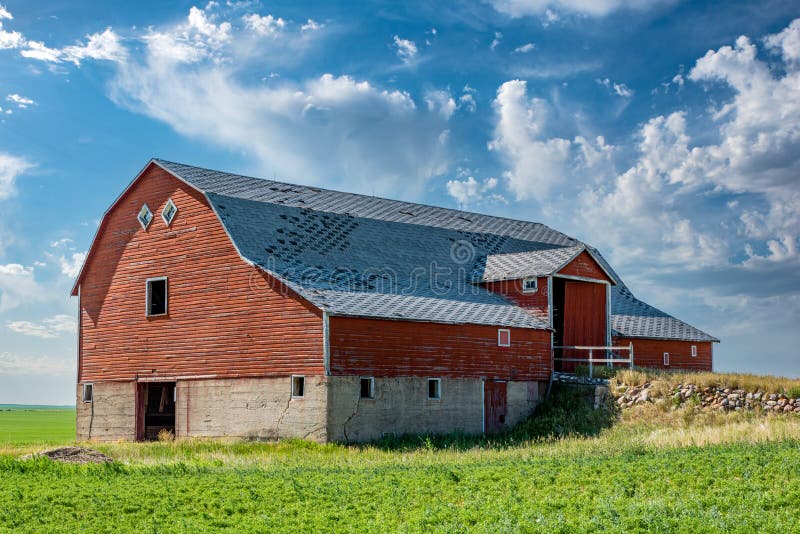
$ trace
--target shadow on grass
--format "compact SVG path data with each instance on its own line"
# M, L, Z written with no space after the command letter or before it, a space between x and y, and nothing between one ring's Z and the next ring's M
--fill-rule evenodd
M467 450L477 448L509 448L532 442L546 442L569 436L588 437L598 435L601 431L614 425L618 418L618 414L615 405L611 402L597 410L593 409L594 389L585 387L559 385L555 384L549 398L539 404L532 415L507 432L489 435L470 435L459 433L440 435L415 435L389 436L368 445L387 451L414 451L422 449L437 450Z

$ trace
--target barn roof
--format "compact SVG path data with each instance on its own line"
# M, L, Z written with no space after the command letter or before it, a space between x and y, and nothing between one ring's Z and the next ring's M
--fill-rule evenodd
M473 280L486 282L552 275L558 272L584 251L594 258L595 254L584 245L584 244L574 246L551 248L515 253L489 255L484 264L478 265L473 275ZM602 270L606 270L602 263L597 261ZM606 272L609 277L613 279L610 273Z
M205 194L243 258L275 275L309 301L333 314L451 323L468 323L546 329L549 325L501 297L471 282L477 273L484 277L507 268L521 273L519 260L536 259L534 270L549 271L558 261L588 250L617 285L612 287L612 327L616 335L699 341L718 341L713 337L637 299L596 249L541 223L530 222L249 177L155 159L151 161Z

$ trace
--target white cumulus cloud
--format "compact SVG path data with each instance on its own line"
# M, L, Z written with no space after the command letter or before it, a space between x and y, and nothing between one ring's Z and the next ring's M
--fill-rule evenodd
M64 334L73 334L77 332L77 321L74 316L63 314L59 314L52 317L47 318L40 322L22 321L11 321L7 322L7 328L17 333L28 336L44 338L54 338L59 337Z
M397 35L394 35L393 40L397 55L404 63L410 63L417 57L418 49L415 43L410 40L401 38Z

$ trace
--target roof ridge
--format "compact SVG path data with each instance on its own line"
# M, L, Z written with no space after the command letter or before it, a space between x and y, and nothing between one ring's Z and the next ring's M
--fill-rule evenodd
M364 194L321 187L267 179L259 177L233 173L221 170L181 163L159 158L151 158L153 162L187 167L209 172L231 175L247 179L258 180L269 183L309 189L324 192L341 194L396 203L435 209L450 212L456 215L461 214L492 218L497 220L508 221L513 223L536 224L558 233L579 243L583 243L579 239L564 233L542 222L519 219L471 211L457 209L435 205ZM261 202L271 202L267 200L255 200Z

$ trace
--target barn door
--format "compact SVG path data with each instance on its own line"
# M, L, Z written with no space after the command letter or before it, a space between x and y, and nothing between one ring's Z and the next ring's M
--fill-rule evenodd
M498 381L487 381L484 381L484 431L487 433L495 433L500 432L504 429L507 409L507 383Z

